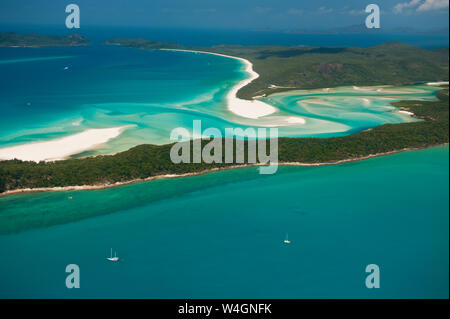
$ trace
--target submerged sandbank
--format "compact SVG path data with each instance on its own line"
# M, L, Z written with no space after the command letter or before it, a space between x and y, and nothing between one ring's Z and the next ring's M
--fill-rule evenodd
M358 104L343 100L341 104L334 101L333 93L339 94L340 88L310 90L283 92L283 96L289 96L297 92L314 93L314 98L309 97L291 104L283 100L275 101L279 93L262 100L242 100L237 97L238 90L260 77L254 70L252 63L245 59L212 52L181 50L167 50L171 51L185 51L189 53L209 54L239 60L239 71L248 73L243 80L233 82L231 88L225 92L225 97L216 109L204 111L203 105L197 109L195 104L204 102L200 100L188 101L189 107L184 107L183 103L167 108L168 112L160 111L160 104L155 109L147 108L145 103L118 103L88 104L90 109L96 107L95 117L89 119L91 126L101 122L103 126L117 126L129 123L139 123L139 129L118 138L108 143L110 139L117 137L120 133L92 129L79 135L68 136L58 145L58 140L38 141L21 145L25 139L17 139L27 135L44 136L42 129L33 129L32 133L23 130L13 136L5 136L3 140L14 144L0 146L0 160L17 158L23 160L42 161L60 160L84 151L97 149L89 154L114 154L140 144L165 144L170 135L169 128L173 126L186 126L186 122L177 119L188 115L187 119L213 115L211 122L220 128L226 127L223 120L237 125L261 127L280 127L280 136L293 137L342 135L356 128L362 130L379 124L404 122L409 114L405 111L394 117L389 114L395 107L374 104L367 96L380 93L386 94L379 99L396 100L393 93L409 93L415 90L395 89L388 86L370 87L357 87L357 91L363 91L364 95L348 98L357 100ZM70 120L70 129L65 131L66 123L59 128L57 132L72 132L74 126L81 126L78 113L77 118ZM381 111L371 112L358 107L360 103L365 106L369 104ZM121 113L108 111L124 108L127 104L126 112L127 121L123 121ZM387 108L386 118L377 115ZM367 124L361 122L366 119L368 114ZM200 97L206 100L213 97ZM183 113L177 115L180 108ZM96 147L106 143L105 147ZM83 138L85 134L92 136ZM147 109L152 110L147 115ZM433 86L426 89L433 90ZM318 92L323 95L317 97Z
M218 171L240 169L240 168L261 167L268 164L255 163L257 164L238 164L229 166L212 168L201 171L188 173L174 174L167 174L152 176L146 178L129 180L129 181L110 183L87 185L78 185L58 187L50 187L28 188L9 190L3 193L0 193L0 198L12 195L44 192L67 191L98 190L137 183L146 182L159 179L170 179L202 175ZM449 143L444 143L420 148L414 147L404 148L396 150L366 155L367 156L354 157L346 159L327 162L312 163L294 162L280 162L276 164L279 166L291 166L314 167L337 165L353 162L356 162L382 156L391 155L407 151L412 151L432 148L444 146L448 147Z
M0 60L0 64L4 64L21 63L27 62L46 61L50 60L67 59L73 58L76 56L71 56L56 56L42 57L24 58L12 59Z
M2 148L0 148L0 160L4 160L19 159L25 161L35 161L33 162L46 161L63 160L70 156L96 147L107 142L121 134L128 126L120 126L122 127L117 127L98 129L88 129L82 132L65 137L43 142L37 142Z
M253 66L251 62L243 58L226 55L212 52L190 50L174 49L160 49L167 51L174 51L198 53L215 55L235 59L241 61L245 66L245 70L251 77L241 81L232 88L226 97L227 101L227 108L233 113L239 116L252 119L255 119L275 113L277 108L258 100L245 100L237 98L237 92L242 88L250 83L259 77L259 74L253 70Z

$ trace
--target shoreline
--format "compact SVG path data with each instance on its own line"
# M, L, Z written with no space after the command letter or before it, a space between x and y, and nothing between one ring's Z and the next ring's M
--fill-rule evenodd
M427 82L426 85L431 86L447 86L449 85L449 81L440 81L438 82Z
M120 127L88 129L82 132L73 134L65 137L44 141L31 142L12 146L0 147L0 161L16 159L35 162L46 161L58 161L67 159L72 155L96 148L119 136L128 126L122 126ZM259 74L253 70L253 64L249 61L243 58L237 57L212 52L178 49L158 49L165 51L171 51L209 54L238 60L244 64L245 72L251 76L239 82L226 94L227 107L230 112L239 116L251 119L257 119L261 117L275 113L278 109L268 104L258 100L244 100L237 97L237 93L240 89L259 77ZM305 120L300 117L289 116L283 119L283 123L277 123L281 126L287 125L304 124ZM57 58L71 58L65 56Z
M116 128L90 129L64 137L46 141L40 141L0 148L0 160L4 160L19 159L25 161L35 161L33 162L63 160L74 154L80 153L97 147L106 143L112 139L118 137L126 127L114 127ZM158 49L165 51L184 52L206 54L214 55L234 59L240 61L243 65L247 74L249 74L248 78L240 81L230 89L226 96L227 109L235 115L246 118L257 120L266 116L277 112L278 108L256 99L250 100L241 99L237 97L237 92L242 88L246 86L259 77L259 74L253 70L253 64L246 59L214 52L179 49ZM265 122L258 124L265 127L277 126L281 127L288 126L301 126L306 123L305 118L298 116L274 116L269 118L274 124L269 125ZM399 109L394 111L414 118L414 114L408 110ZM95 132L102 133L101 135L108 135L98 139ZM439 84L444 82L429 82L426 84ZM111 132L104 134L102 134L110 129ZM359 90L363 88L353 86Z
M146 182L159 179L164 179L179 178L193 176L197 176L220 171L253 167L263 166L266 164L255 163L257 164L247 164L235 165L227 167L219 167L196 172L177 174L168 174L153 176L143 179L138 179L122 182L118 182L111 184L89 185L80 185L57 187L30 188L10 190L0 193L0 198L15 195L37 193L48 192L71 191L93 190L97 190L110 188L132 184ZM312 163L290 162L286 162L278 163L278 166L291 166L312 167L329 166L361 161L373 158L395 154L407 151L412 151L421 150L449 145L449 143L445 143L417 148L405 148L397 150L380 153L372 154L355 158L351 158L330 162Z
M158 49L164 51L187 52L194 53L209 54L233 59L241 61L245 67L245 72L250 75L250 77L239 82L228 92L226 97L228 110L234 114L243 117L251 119L257 119L274 113L279 110L273 106L258 100L244 100L237 97L237 92L242 88L249 84L259 77L259 74L253 70L253 64L246 59L238 57L217 53L213 52L192 50L180 49Z
M158 49L164 51L187 52L192 53L209 54L234 59L241 61L245 67L245 72L249 74L250 78L241 81L230 90L226 97L228 110L234 114L239 116L251 119L257 119L280 111L275 107L257 99L265 96L254 96L252 100L244 100L237 97L237 92L242 88L249 84L259 77L259 74L253 70L253 64L248 60L243 58L214 52L194 50L182 49L164 49ZM284 123L277 123L277 126L296 125L303 125L307 123L304 118L297 116L289 116L282 119ZM415 118L416 118L415 113L400 108L392 111ZM442 82L427 82L426 85L431 86L435 86L448 85L448 82ZM271 84L268 88L285 88L291 90L298 90L294 87L282 87ZM364 90L365 87L353 86L353 90ZM331 88L318 88L328 92ZM377 92L383 89L379 88Z
M79 153L88 150L94 149L100 145L102 145L122 134L129 126L128 125L118 127L94 129L90 128L78 133L72 134L67 136L46 141L39 141L1 148L0 149L0 160L8 160L17 159L25 161L32 161L36 162L45 161L55 161L67 159L71 155Z

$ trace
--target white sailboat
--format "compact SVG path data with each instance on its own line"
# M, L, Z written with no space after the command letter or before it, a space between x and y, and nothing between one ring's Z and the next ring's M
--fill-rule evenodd
M284 241L285 244L290 244L291 242L288 238L288 234L286 234L286 237Z
M115 262L119 260L119 257L117 257L117 253L115 251L114 256L113 258L112 251L112 247L111 249L111 256L106 258L108 259L107 260Z

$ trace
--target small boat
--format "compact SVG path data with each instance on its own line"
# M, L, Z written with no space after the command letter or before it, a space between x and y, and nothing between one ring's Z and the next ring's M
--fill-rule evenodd
M116 251L113 258L112 251L112 247L111 249L111 256L106 258L108 259L107 260L115 262L119 260L119 256L118 258L117 255Z
M69 68L70 67L66 66L65 65L64 70L68 70Z
M286 239L284 241L285 244L290 244L291 242L288 238L288 234L286 234Z

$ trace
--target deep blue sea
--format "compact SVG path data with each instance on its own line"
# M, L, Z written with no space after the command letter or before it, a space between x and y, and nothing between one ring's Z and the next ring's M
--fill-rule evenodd
M449 147L437 147L333 166L309 167L280 167L275 175L260 175L256 168L230 170L192 177L159 180L94 191L51 192L0 197L0 298L440 298L449 298L449 197ZM114 37L140 37L189 45L252 44L343 46L370 46L393 40L430 48L448 46L448 37L437 35L298 35L268 32L161 29L125 29L86 27L79 32L95 41L93 46L76 48L0 48L0 148L50 140L79 133L89 129L129 126L120 136L93 150L90 154L113 153L143 143L167 144L170 132L175 126L191 127L193 119L201 119L206 127L258 126L265 123L241 118L226 109L225 96L232 87L248 76L239 60L210 55L181 52L145 51L102 45L102 41ZM334 88L330 91L313 90L275 95L263 100L278 108L277 116L306 118L306 124L280 127L281 136L312 136L321 137L346 135L385 123L411 122L416 119L395 112L389 102L406 99L434 100L437 88L423 85L405 87ZM377 263L381 273L381 289L366 289L365 266ZM81 288L69 290L65 285L67 264L78 264L81 271ZM65 35L65 30L52 27L0 27L0 31L31 32ZM118 252L119 263L109 262L110 248ZM290 245L282 243L288 234Z
M102 190L32 194L0 198L2 232L39 226L44 228L0 236L0 298L299 298L449 298L449 150L447 146L432 149L408 152L335 166L309 167L281 167L276 175L260 175L256 168L223 171L200 176L152 181ZM76 263L80 268L80 289L67 289L65 285L65 266ZM365 285L365 266L376 263L380 269L380 289L367 289ZM112 247L121 259L116 263L107 261ZM76 222L69 221L90 215L98 215ZM291 242L288 246L283 242L287 233ZM63 225L44 227L57 221Z

